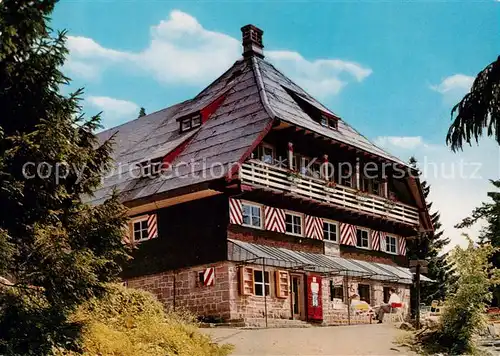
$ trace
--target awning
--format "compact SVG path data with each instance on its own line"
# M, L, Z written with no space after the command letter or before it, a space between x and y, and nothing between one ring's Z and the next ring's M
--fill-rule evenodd
M401 270L407 274L410 275L412 279L414 279L414 275L416 275L412 273L409 268L401 267L397 266L397 268ZM435 281L429 278L424 275L421 274L420 277L420 281L423 282L427 282L434 283Z
M232 239L228 239L228 260L232 261L250 263L264 264L268 266L295 269L326 274L357 277L406 284L412 284L412 277L410 269L388 265L333 256L291 250L283 248L266 246ZM430 280L422 275L422 281Z

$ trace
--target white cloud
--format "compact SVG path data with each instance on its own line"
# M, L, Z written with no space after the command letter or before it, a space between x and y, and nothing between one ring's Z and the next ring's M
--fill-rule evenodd
M158 81L169 84L205 85L226 70L236 60L241 57L241 49L240 41L223 33L207 30L193 16L177 10L170 12L169 18L150 28L150 43L143 51L129 52L106 48L89 38L78 36L68 36L68 43L70 57L65 69L72 75L95 81L110 67L121 68L126 71L151 75ZM359 82L371 74L371 70L353 62L336 59L318 59L309 61L297 52L289 51L266 51L266 56L298 83L313 93L323 97L336 94L351 80Z
M413 149L421 145L425 145L421 136L405 136L401 137L397 136L378 136L374 142L379 146L385 147L390 146L405 149Z
M122 100L104 96L87 96L85 102L88 106L102 112L102 123L105 128L113 127L121 122L124 122L134 118L138 115L139 109L138 105L130 101Z
M266 56L289 76L313 95L320 98L338 94L343 87L347 84L347 80L353 78L359 83L372 73L371 69L364 67L357 63L335 59L321 59L310 61L302 57L299 53L291 51L267 51Z
M476 239L483 224L479 223L469 229L459 230L453 227L463 219L470 215L471 211L483 202L488 200L487 192L492 190L493 186L488 179L496 179L500 174L500 147L492 140L483 140L479 146L465 147L463 152L453 153L447 146L427 143L420 136L393 138L382 137L376 138L375 142L394 154L404 159L414 155L417 159L424 178L431 185L430 200L433 204L433 211L438 210L441 214L441 219L446 235L452 239L451 245L460 244L465 244L465 239L460 235L465 232L469 234Z
M475 78L473 77L462 74L454 74L454 75L447 77L442 80L440 84L430 86L431 89L443 95L443 99L447 105L455 104L459 100L469 91L472 85Z

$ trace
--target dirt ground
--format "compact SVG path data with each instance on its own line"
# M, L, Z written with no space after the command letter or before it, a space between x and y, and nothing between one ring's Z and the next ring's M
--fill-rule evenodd
M389 325L369 325L300 328L262 329L253 330L222 328L204 329L202 330L211 335L216 342L234 344L235 348L233 355L416 355L394 344L393 341L404 332Z

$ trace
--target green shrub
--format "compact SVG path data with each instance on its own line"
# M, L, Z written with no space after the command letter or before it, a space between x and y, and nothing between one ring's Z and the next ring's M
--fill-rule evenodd
M198 355L220 356L229 354L232 349L228 344L220 346L212 342L209 337L199 332L197 326L189 316L171 312L165 312L161 303L150 293L116 285L112 285L109 292L104 298L91 300L78 310L72 320L83 325L82 342L83 355L122 356L148 356L183 355L187 356ZM77 355L62 350L56 350L56 355L64 356Z
M456 274L456 279L450 287L446 297L444 310L439 323L430 330L417 333L416 343L420 345L426 353L442 353L451 355L474 354L481 354L476 345L475 340L479 333L486 328L486 316L485 311L492 298L490 287L498 284L498 271L488 261L495 249L488 244L476 245L469 239L468 247L464 249L458 246L451 252L450 258Z

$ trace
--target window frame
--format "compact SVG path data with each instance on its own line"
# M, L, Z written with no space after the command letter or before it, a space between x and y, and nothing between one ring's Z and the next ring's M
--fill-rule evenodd
M369 229L357 227L356 230L356 247L362 249L368 249L368 251L371 247L370 235L370 231ZM367 236L367 245L366 247L358 245L358 231L366 232Z
M304 219L303 214L297 213L290 211L285 211L285 233L291 235L296 236L300 236L302 237L304 233ZM286 220L287 220L287 215L293 216L292 217L292 229L293 231L293 226L298 226L293 223L293 217L299 217L300 219L300 233L293 232L289 232L287 229L289 225Z
M265 297L271 296L271 273L268 271L264 271L261 269L255 269L254 267L253 272L254 295L260 297L262 297L267 296ZM262 273L262 282L257 282L256 279L256 272L258 272ZM257 294L257 290L256 285L261 285L262 287L263 294ZM266 283L266 274L268 276L268 280ZM266 289L267 286L267 291Z
M372 287L370 284L360 283L358 285L358 294L360 298L360 300L364 301L370 305L371 305L372 293ZM368 300L364 299L362 299L360 286L364 286L361 288L368 291Z
M389 254L392 254L397 255L398 253L398 239L397 237L393 235L387 234L385 238L384 247L384 251ZM394 239L394 252L391 251L387 249L388 238L389 239Z
M345 296L343 283L337 286L331 278L329 282L330 298L330 302L332 302L335 300L333 299L338 299L344 302ZM338 298L338 293L336 293L339 289L341 292L341 298Z
M202 117L200 113L198 113L191 116L180 119L180 132L183 133L199 127L203 124L203 122Z
M255 158L263 163L267 164L272 165L274 164L276 151L274 146L265 142L261 142L257 147L256 151L257 155ZM270 149L271 151L271 161L270 163L265 161L264 158L264 150L266 149Z
M149 228L148 223L148 215L144 215L131 219L130 224L131 240L135 243L139 243L144 241L148 241L149 239L147 235L148 229ZM146 228L145 230L146 232L146 236L142 238L142 232L141 235L141 239L137 240L136 241L135 234L135 224L144 222L145 220L146 224ZM141 227L140 232L145 231Z
M344 171L348 171L348 168L344 168L346 169L339 170L339 174L338 179L339 184L345 187L355 189L355 185L353 179L355 175L354 172L351 171L351 175L349 177L345 177L344 175ZM344 184L344 181L349 182L349 185Z
M263 229L263 206L252 202L242 201L242 213L243 221L242 226L258 229ZM244 219L244 205L246 205L250 207L251 208L258 208L259 210L259 219L260 223L259 226L255 226L251 224L245 224ZM253 216L252 211L250 209L251 215L252 218Z
M338 239L339 233L339 223L336 221L325 219L323 219L323 240L328 243L338 243L339 241L339 237ZM325 226L326 224L335 226L335 240L327 239L325 237ZM331 233L330 229L328 232Z

